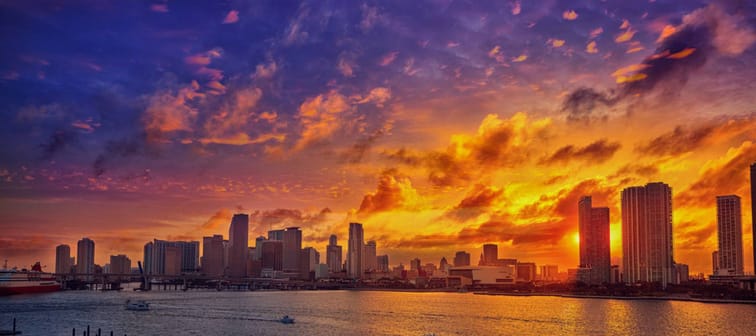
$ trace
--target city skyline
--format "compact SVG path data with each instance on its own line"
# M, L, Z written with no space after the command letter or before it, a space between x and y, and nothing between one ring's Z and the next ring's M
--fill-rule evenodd
M289 7L260 4L134 3L97 6L17 2L0 5L6 18L0 25L20 42L0 58L0 84L3 122L0 134L0 258L23 268L39 260L52 271L58 245L76 246L82 236L97 241L94 263L105 265L113 254L139 260L150 240L203 242L203 237L225 234L235 213L248 213L247 247L273 229L301 228L300 236L266 245L270 249L314 246L325 260L329 236L337 234L346 262L351 221L364 224L363 244L374 240L378 255L388 255L392 265L413 260L454 260L456 251L471 253L474 265L484 243L497 244L498 256L568 268L580 265L578 201L584 196L609 209L611 266L622 263L621 190L661 180L673 189L672 249L676 262L689 264L691 273L710 273L712 251L718 250L716 196L741 196L743 250L752 251L754 189L749 190L748 166L756 162L756 96L756 53L752 3L693 1L638 4L581 2L539 4L515 0L492 3L358 4L340 6L312 1ZM744 272L753 273L753 252L743 254ZM286 267L300 269L298 258L281 261Z

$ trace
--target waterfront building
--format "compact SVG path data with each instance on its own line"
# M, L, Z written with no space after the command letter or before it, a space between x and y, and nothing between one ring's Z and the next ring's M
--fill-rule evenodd
M712 274L714 274L714 275L718 274L719 266L719 252L717 251L713 251L712 254Z
M56 260L55 273L60 274L67 274L71 272L71 268L73 264L71 260L71 254L70 247L67 245L63 244L56 247Z
M541 276L541 280L546 281L555 281L559 280L559 278L558 265L544 265L540 267Z
M275 230L269 230L268 233L268 239L270 240L274 240L283 241L284 234L285 230L283 229L279 229Z
M224 258L223 235L214 235L207 237L203 237L203 253L201 267L203 273L208 276L218 277L223 276L225 271Z
M485 265L492 266L496 264L498 260L498 245L494 244L484 244L483 247L483 253L480 264Z
M580 268L591 268L588 284L600 284L610 282L610 269L611 265L610 254L610 227L609 208L605 207L592 207L592 198L589 196L583 196L578 203L578 215L580 242Z
M267 240L262 242L261 261L261 266L263 270L282 271L283 269L283 242L280 240Z
M516 265L516 273L515 271L517 281L526 282L531 282L536 280L536 272L537 268L535 263L531 262L518 262Z
M420 271L421 269L421 261L419 258L415 258L410 261L410 270L413 271Z
M672 210L672 190L667 184L656 182L642 186L628 187L621 192L622 214L623 262L624 278L625 283L648 282L658 282L664 286L675 281L673 261Z
M242 277L246 276L246 262L248 251L248 244L249 218L248 214L235 214L232 219L229 229L228 275L234 277Z
M390 271L389 264L389 256L387 255L380 255L382 256L377 256L377 268L378 272L387 273Z
M364 234L362 224L358 223L349 223L349 235L347 257L346 263L347 265L347 276L350 278L357 279L362 277L364 270L362 263L363 262L364 242Z
M363 260L363 267L365 272L373 272L377 270L377 249L375 241L369 241L364 245Z
M464 251L459 251L455 253L454 262L454 267L470 266L470 254Z
M94 261L95 253L95 243L90 239L85 237L77 242L77 265L76 272L79 274L91 274L95 273L95 265ZM87 280L92 279L88 275Z
M300 263L302 247L302 231L297 227L287 227L283 234L283 271L290 273L298 273L302 271L300 268L301 262ZM303 273L302 276L306 276Z
M752 216L751 219L752 225L752 229L753 265L753 270L756 275L756 162L750 165L750 180L751 202L751 212Z
M717 206L718 252L719 256L718 275L744 275L744 270L742 232L742 223L741 202L740 197L734 195L716 196Z
M337 235L331 235L329 239L329 243L326 249L326 264L328 265L329 271L333 273L337 273L342 271L342 257L343 255L342 250L342 246L337 244Z
M183 273L190 273L195 272L199 267L199 241L169 241L154 239L153 242L145 244L145 273L155 275L177 275Z

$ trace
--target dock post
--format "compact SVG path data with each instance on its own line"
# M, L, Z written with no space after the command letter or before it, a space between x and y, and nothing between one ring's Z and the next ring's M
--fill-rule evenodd
M101 328L98 328L97 335L97 336L101 336Z
M87 326L86 335L89 336L90 336L90 327L89 325Z
M13 318L12 332L15 336L16 332L16 318Z
M76 329L74 328L72 328L72 336L76 336Z

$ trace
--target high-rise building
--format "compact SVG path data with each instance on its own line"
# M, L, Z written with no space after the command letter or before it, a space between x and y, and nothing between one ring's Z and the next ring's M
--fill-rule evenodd
M207 237L203 237L203 252L201 268L203 273L208 276L220 277L224 275L225 266L224 263L223 235L214 235Z
M337 245L337 235L331 235L329 239L329 244L326 251L326 263L330 272L333 273L337 273L342 271L342 257L343 255L341 246Z
M686 264L675 264L676 275L677 279L677 283L684 283L689 281L689 266Z
M362 224L358 223L349 223L349 235L347 257L346 263L347 265L347 276L350 278L357 279L363 277L364 269L362 263L363 262L364 242L364 234Z
M718 234L719 268L718 273L721 275L743 275L743 264L742 222L741 203L740 197L733 195L717 196L717 222Z
M377 256L377 268L378 272L387 273L390 271L389 264L389 256L387 255L380 255L382 256Z
M754 266L753 270L756 275L756 161L750 167L750 179L751 201L751 207L752 216L751 218L752 226L753 258Z
M559 279L558 266L559 265L544 265L540 267L541 276L541 280L546 281L556 281Z
M60 274L67 274L71 272L71 267L73 266L71 262L71 254L70 247L64 244L56 247L56 264L55 273Z
M375 241L369 241L364 245L363 262L363 267L365 272L374 272L377 268L377 249Z
M95 243L90 239L86 237L78 241L77 246L77 268L76 270L78 274L91 274L95 273L95 266L94 262L95 250Z
M590 268L589 284L600 284L610 282L610 270L611 266L610 251L610 229L609 208L605 207L596 208L592 207L592 200L590 196L583 196L578 203L578 213L580 244L580 268Z
M470 266L470 254L464 251L459 251L455 253L454 262L454 266L457 267L466 266Z
M712 254L712 274L714 275L718 274L719 266L719 252L717 251L713 251Z
M628 283L645 282L657 282L664 285L675 282L673 259L672 228L672 189L666 184L658 182L640 186L632 187L624 189L621 194L622 202L622 225L624 281Z
M267 240L262 243L261 261L261 265L262 269L266 269L278 271L283 271L283 242L279 240Z
M177 275L183 273L190 273L195 272L199 267L199 241L168 241L155 239L153 242L145 244L145 271L147 274L160 275ZM170 247L170 255L165 251Z
M270 240L274 240L283 241L284 234L285 230L283 229L279 229L275 230L269 230L268 233L268 239Z
M246 262L248 251L248 241L249 219L248 214L235 214L232 219L229 230L229 262L228 275L235 277L242 277L246 276Z
M300 260L300 266L301 268L299 272L301 278L308 279L313 278L309 275L313 272L315 272L316 268L320 263L320 254L315 248L311 247L306 247L301 249Z
M422 269L421 266L421 260L418 258L416 258L410 261L410 270L413 271L419 271Z
M531 282L536 280L536 270L537 268L535 263L531 262L518 262L516 265L516 280L521 281L527 282Z
M283 238L283 270L287 272L301 272L300 264L302 245L302 231L297 227L289 227L284 231Z
M117 274L122 275L118 278L124 280L130 278L131 270L131 260L125 255L110 255L110 268L109 273L113 274Z
M445 273L447 273L449 268L449 265L446 258L444 257L442 257L439 264L439 270Z
M498 260L498 245L494 244L484 244L483 247L483 255L481 264L490 266L495 265Z
M262 256L262 243L268 239L263 236L258 236L255 241L255 260L261 260Z

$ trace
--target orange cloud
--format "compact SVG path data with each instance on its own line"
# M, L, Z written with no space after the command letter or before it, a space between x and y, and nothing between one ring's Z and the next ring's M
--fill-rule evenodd
M602 29L604 28L600 27L593 30L589 33L589 36L592 40L593 39L602 34L604 30Z
M395 170L386 170L381 175L379 179L376 191L365 195L359 207L358 213L365 214L401 209L412 208L416 206L420 197L411 182L409 178L401 175Z
M657 43L661 42L676 32L677 32L677 30L674 26L670 25L665 25L660 34L660 35L656 41Z
M256 70L253 76L256 79L268 79L272 78L277 71L277 63L272 61L266 64L264 63L256 65Z
M302 128L300 138L295 146L295 150L300 150L307 146L328 138L341 126L340 115L348 111L350 108L347 98L335 91L331 91L306 100L300 105L298 115Z
M667 58L672 59L680 59L688 57L696 51L696 48L686 48L681 51L668 55Z
M598 50L596 46L596 42L594 41L592 41L588 43L586 47L586 52L593 54L598 53Z
M389 65L395 61L399 53L398 51L392 51L394 52L390 52L382 57L378 65L385 66Z
M190 102L203 99L204 95L198 92L199 88L199 84L194 80L190 85L179 89L176 93L168 91L163 91L156 94L151 97L147 108L142 116L142 121L149 141L165 141L164 134L179 131L192 131L192 124L198 113L197 109L191 106Z
M631 29L629 29L624 32L620 34L615 37L615 42L619 43L623 43L631 40L634 36L636 32Z
M610 159L622 146L617 142L610 142L605 139L601 139L581 148L570 145L564 146L547 158L542 159L540 163L548 165L559 164L565 164L573 160L581 160L591 164L600 164Z
M756 139L756 113L751 115L736 117L724 117L704 123L693 128L686 128L678 125L673 131L663 134L636 148L636 151L643 154L660 156L665 155L677 156L706 146L730 141L733 139Z
M578 14L573 10L564 11L562 15L563 19L573 21L571 20L575 20L578 18Z
M223 24L231 24L235 23L239 21L239 15L238 17L239 12L236 10L230 10L224 19L223 22Z

